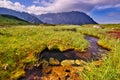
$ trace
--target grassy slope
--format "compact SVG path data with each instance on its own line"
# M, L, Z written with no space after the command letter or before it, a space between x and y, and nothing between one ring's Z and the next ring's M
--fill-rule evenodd
M15 24L19 25L23 24L27 24L29 23L25 21L13 16L7 15L1 15L0 13L0 25L17 25Z
M24 68L26 63L32 66L33 65L35 65L37 61L37 58L34 56L39 52L46 48L47 47L50 49L58 48L59 49L62 51L73 48L81 51L85 51L83 50L88 47L88 43L85 39L84 41L84 35L82 34L86 34L96 36L100 38L100 39L98 42L98 44L111 49L110 53L108 58L103 58L102 63L103 64L98 67L92 62L87 64L88 68L83 71L84 72L79 73L83 78L85 80L109 80L120 79L120 57L119 59L120 53L120 40L115 39L111 39L110 36L106 35L105 32L106 31L111 30L106 28L102 29L96 29L91 27L91 25L86 25L85 27L65 26L50 27L32 26L20 26L8 28L0 28L0 75L1 73L0 79L4 80L7 79L15 79L22 75L24 75ZM72 29L72 30L76 29L77 31L78 32L74 32L68 31ZM116 27L119 28L120 28L120 27Z

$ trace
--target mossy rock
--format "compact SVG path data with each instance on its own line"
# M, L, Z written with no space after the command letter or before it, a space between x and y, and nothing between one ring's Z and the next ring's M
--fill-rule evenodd
M75 61L73 60L63 60L61 63L62 66L70 66L75 64Z
M51 58L49 60L49 64L52 65L60 65L60 63L57 59Z
M15 80L19 78L20 78L20 77L25 75L25 71L22 69L17 71L16 72L12 77L11 75L11 80Z
M87 63L85 61L81 60L75 60L75 64L81 66L82 65L86 65Z

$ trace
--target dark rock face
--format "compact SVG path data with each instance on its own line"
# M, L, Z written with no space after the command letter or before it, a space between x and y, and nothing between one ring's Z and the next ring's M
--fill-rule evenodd
M13 10L5 8L0 8L0 14L5 14L14 16L26 21L31 22L29 23L34 23L38 24L42 23L51 24L70 24L75 25L90 24L97 24L93 19L84 13L83 12L79 12L75 11L69 12L55 13L51 13L39 15L37 17L33 15L23 12L20 12Z
M20 12L13 10L5 8L0 8L0 14L4 14L14 16L26 21L30 22L31 23L35 23L38 24L43 22L39 20L39 19L32 15L24 12Z
M38 15L38 18L43 22L49 24L71 24L75 25L88 24L97 24L94 20L84 13L83 12L71 11L73 12L69 12L55 13L50 13L46 14Z

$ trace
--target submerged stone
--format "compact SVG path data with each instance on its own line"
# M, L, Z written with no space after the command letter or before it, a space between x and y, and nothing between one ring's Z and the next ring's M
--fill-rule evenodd
M84 71L84 67L82 66L83 67L79 66L75 66L73 67L78 74Z
M92 62L95 66L99 66L103 64L103 61L101 60Z
M96 60L100 60L102 58L101 54L105 53L105 54L109 51L102 48L97 44L98 38L93 37L89 36L85 36L85 39L88 40L90 44L89 47L86 52L81 52L77 50L71 49L65 51L61 51L58 49L49 50L48 48L47 48L41 52L39 56L40 66L42 65L42 68L37 67L39 68L28 69L26 72L26 76L22 79L24 80L28 80L30 79L35 80L33 79L40 80L81 80L81 79L80 75L77 74L79 74L85 70L90 71L92 71L92 69L88 64L87 66L88 62L87 64L88 61L93 61L93 60L96 62L92 63L96 66L102 65L102 61L96 61Z
M45 68L49 65L49 62L47 60L43 59L40 63L44 69Z
M75 60L75 64L79 66L82 65L86 65L87 63L85 61L81 60Z
M57 59L51 58L49 60L49 64L52 65L60 65L60 63Z
M44 78L44 80L46 76L47 80L49 79L50 80L81 80L81 77L77 74L75 69L71 66L55 66L57 67L52 67L50 71L51 73L46 75Z
M76 64L75 63L75 61L73 60L63 60L61 63L62 66L68 66Z

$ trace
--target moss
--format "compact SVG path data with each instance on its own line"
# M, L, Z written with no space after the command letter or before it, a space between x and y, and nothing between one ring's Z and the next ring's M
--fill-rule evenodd
M108 31L112 29L111 27L101 26L104 28L98 29L92 28L90 24L90 26L88 25L83 27L75 26L60 26L58 25L54 26L44 27L40 25L31 25L33 26L29 25L17 26L18 25L11 27L1 27L0 30L0 75L1 73L0 78L1 80L5 80L15 78L17 79L18 78L25 73L24 72L25 65L29 64L31 66L36 65L36 62L39 66L39 64L43 63L43 67L46 68L49 64L50 63L45 60L44 60L39 63L38 62L38 58L40 54L40 52L44 50L46 48L52 49L56 48L62 51L69 49L73 49L81 51L84 51L87 47L88 49L89 44L84 38L84 34L95 36L99 38L98 44L111 49L110 54L108 54L107 58L103 58L103 64L98 67L95 66L95 64L89 63L90 64L89 66L92 71L83 71L83 73L78 73L86 80L91 80L95 79L93 77L94 75L96 80L102 79L100 80L107 80L105 79L114 80L115 78L119 78L118 73L119 71L118 64L120 64L120 57L119 59L120 53L120 40L118 39L111 38L111 36L106 34L106 31ZM68 60L67 64L71 63L70 65L74 63L76 63L73 61L74 62L69 62ZM111 25L117 27L118 30L119 26L119 25ZM76 62L78 64L80 62ZM89 65L87 64L85 63L85 65ZM74 30L76 31L71 31ZM7 66L5 65L8 64Z
M23 70L20 70L16 71L13 75L12 77L11 75L11 80L20 78L20 77L25 75L25 71Z
M51 58L50 57L49 64L52 65L60 65L60 63L57 59Z

